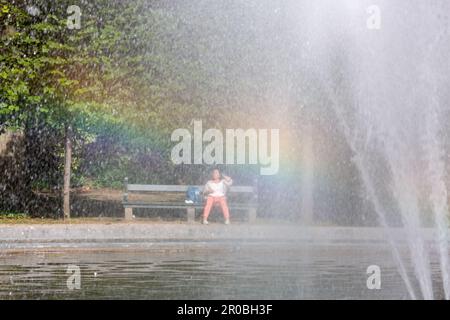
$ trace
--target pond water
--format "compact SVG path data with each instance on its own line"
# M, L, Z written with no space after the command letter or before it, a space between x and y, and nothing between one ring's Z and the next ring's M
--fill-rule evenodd
M96 249L80 250L65 249L46 251L35 250L0 254L0 299L6 299L150 299L409 299L408 294L387 247L381 244L318 244L266 243L248 242L200 243L170 243L111 249ZM366 272L369 265L379 265L381 272L381 289L368 289L366 283L369 276ZM80 289L69 290L67 280L70 275L66 273L69 265L80 266ZM437 264L432 262L433 282L440 283L440 277ZM437 292L436 298L442 298L442 293Z

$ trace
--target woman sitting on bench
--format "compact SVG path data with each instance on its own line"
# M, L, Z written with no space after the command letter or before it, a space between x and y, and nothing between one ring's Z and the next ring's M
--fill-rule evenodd
M226 200L226 194L227 188L232 185L232 179L229 177L224 175L222 180L220 172L217 168L212 171L212 179L207 182L204 189L204 194L207 196L206 203L203 214L203 224L208 224L208 217L210 213L211 209L214 204L218 204L221 207L225 221L225 225L230 223L228 206Z

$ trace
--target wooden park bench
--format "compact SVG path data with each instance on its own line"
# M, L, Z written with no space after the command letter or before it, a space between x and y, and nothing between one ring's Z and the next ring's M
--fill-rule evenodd
M155 200L130 200L131 193L168 193L172 194L176 193L185 195L189 186L187 185L157 185L135 184L128 184L128 178L125 178L124 186L123 203L125 210L125 220L133 219L133 208L169 209L185 209L187 214L187 221L191 223L195 221L195 209L203 210L204 203L198 203L190 204L184 202L185 198L165 201ZM232 214L236 210L241 210L246 211L249 222L254 222L256 218L257 204L257 195L256 188L252 186L237 186L233 185L228 189L229 196L227 196L228 206ZM239 201L231 195L242 194L245 199ZM205 186L197 186L202 193L204 187Z

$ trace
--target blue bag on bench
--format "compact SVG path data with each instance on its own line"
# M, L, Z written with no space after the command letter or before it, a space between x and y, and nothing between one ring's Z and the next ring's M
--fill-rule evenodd
M188 203L201 204L202 202L201 192L199 188L198 187L190 186L189 186L186 193L186 202Z

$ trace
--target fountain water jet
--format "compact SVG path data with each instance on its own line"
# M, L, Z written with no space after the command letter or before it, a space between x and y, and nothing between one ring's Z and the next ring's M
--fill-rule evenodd
M397 217L406 236L406 242L417 282L423 299L433 299L435 295L431 276L430 255L433 244L438 244L441 275L445 298L450 299L448 248L448 216L447 189L444 178L446 173L440 134L443 124L438 120L442 117L446 102L441 93L446 87L448 76L442 69L442 62L449 45L442 36L443 25L434 18L441 12L445 12L441 6L449 6L444 3L431 8L419 3L414 10L406 11L397 5L382 1L384 27L378 32L369 31L358 17L352 16L356 12L364 12L364 3L353 1L351 6L343 7L326 1L325 13L316 14L315 19L328 21L326 27L313 20L313 25L321 26L312 31L310 40L313 46L311 69L336 115L348 144L354 155L353 160L358 170L366 192L379 218L379 222L385 229L397 265L411 298L418 297L406 270L405 261L398 250L404 241L397 241L388 216L393 215ZM436 243L430 243L425 239L424 221L428 212L432 213L433 232L437 234ZM413 21L418 23L415 30L398 21Z

